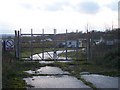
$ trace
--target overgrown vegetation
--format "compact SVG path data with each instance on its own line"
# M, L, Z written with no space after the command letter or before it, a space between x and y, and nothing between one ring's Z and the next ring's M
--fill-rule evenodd
M2 70L3 68L2 73L2 85L3 89L10 88L26 88L26 84L23 80L23 78L32 76L24 72L23 71L37 68L41 66L38 62L25 62L17 60L9 53L5 52L3 52L2 65Z

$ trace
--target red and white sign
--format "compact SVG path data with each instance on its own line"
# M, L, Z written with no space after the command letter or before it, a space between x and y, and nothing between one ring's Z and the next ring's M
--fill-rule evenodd
M7 39L5 42L6 51L7 50L14 50L14 39Z

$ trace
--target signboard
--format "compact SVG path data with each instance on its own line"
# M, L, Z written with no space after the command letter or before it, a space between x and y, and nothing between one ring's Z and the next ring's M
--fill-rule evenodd
M8 51L14 50L14 39L7 39L5 42L5 49Z

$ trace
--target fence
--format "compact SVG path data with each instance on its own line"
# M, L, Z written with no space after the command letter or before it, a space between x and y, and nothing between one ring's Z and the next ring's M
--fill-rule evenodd
M42 34L35 34L33 33L33 29L31 29L31 33L27 34L23 33L22 32L21 28L19 31L15 31L15 48L16 56L17 58L21 58L28 59L28 58L32 60L34 59L35 61L35 59L40 60L45 60L46 58L45 59L46 54L50 57L46 59L55 60L61 59L62 61L63 57L62 60L58 54L57 56L57 52L61 51L61 55L62 54L64 53L65 57L64 59L68 60L68 55L71 49L73 53L74 51L75 57L75 59L78 60L79 58L79 50L83 50L81 49L84 48L86 49L86 45L85 47L80 47L79 44L79 40L78 38L73 41L71 39L71 43L69 39L68 41L68 37L67 28L66 31L64 34L56 34L57 30L55 29L52 31L55 33L51 34L44 34L44 29L42 29ZM39 57L39 59L34 57L36 54L36 57ZM78 34L76 31L76 35ZM62 39L59 38L64 38ZM53 55L50 54L52 53ZM39 54L40 53L42 54Z

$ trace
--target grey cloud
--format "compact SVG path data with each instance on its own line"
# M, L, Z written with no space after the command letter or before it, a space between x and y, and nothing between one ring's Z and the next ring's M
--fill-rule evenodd
M84 2L82 2L78 4L76 8L78 10L76 11L83 12L89 14L94 14L98 12L100 8L100 7L96 2L88 1L89 2L86 1Z

